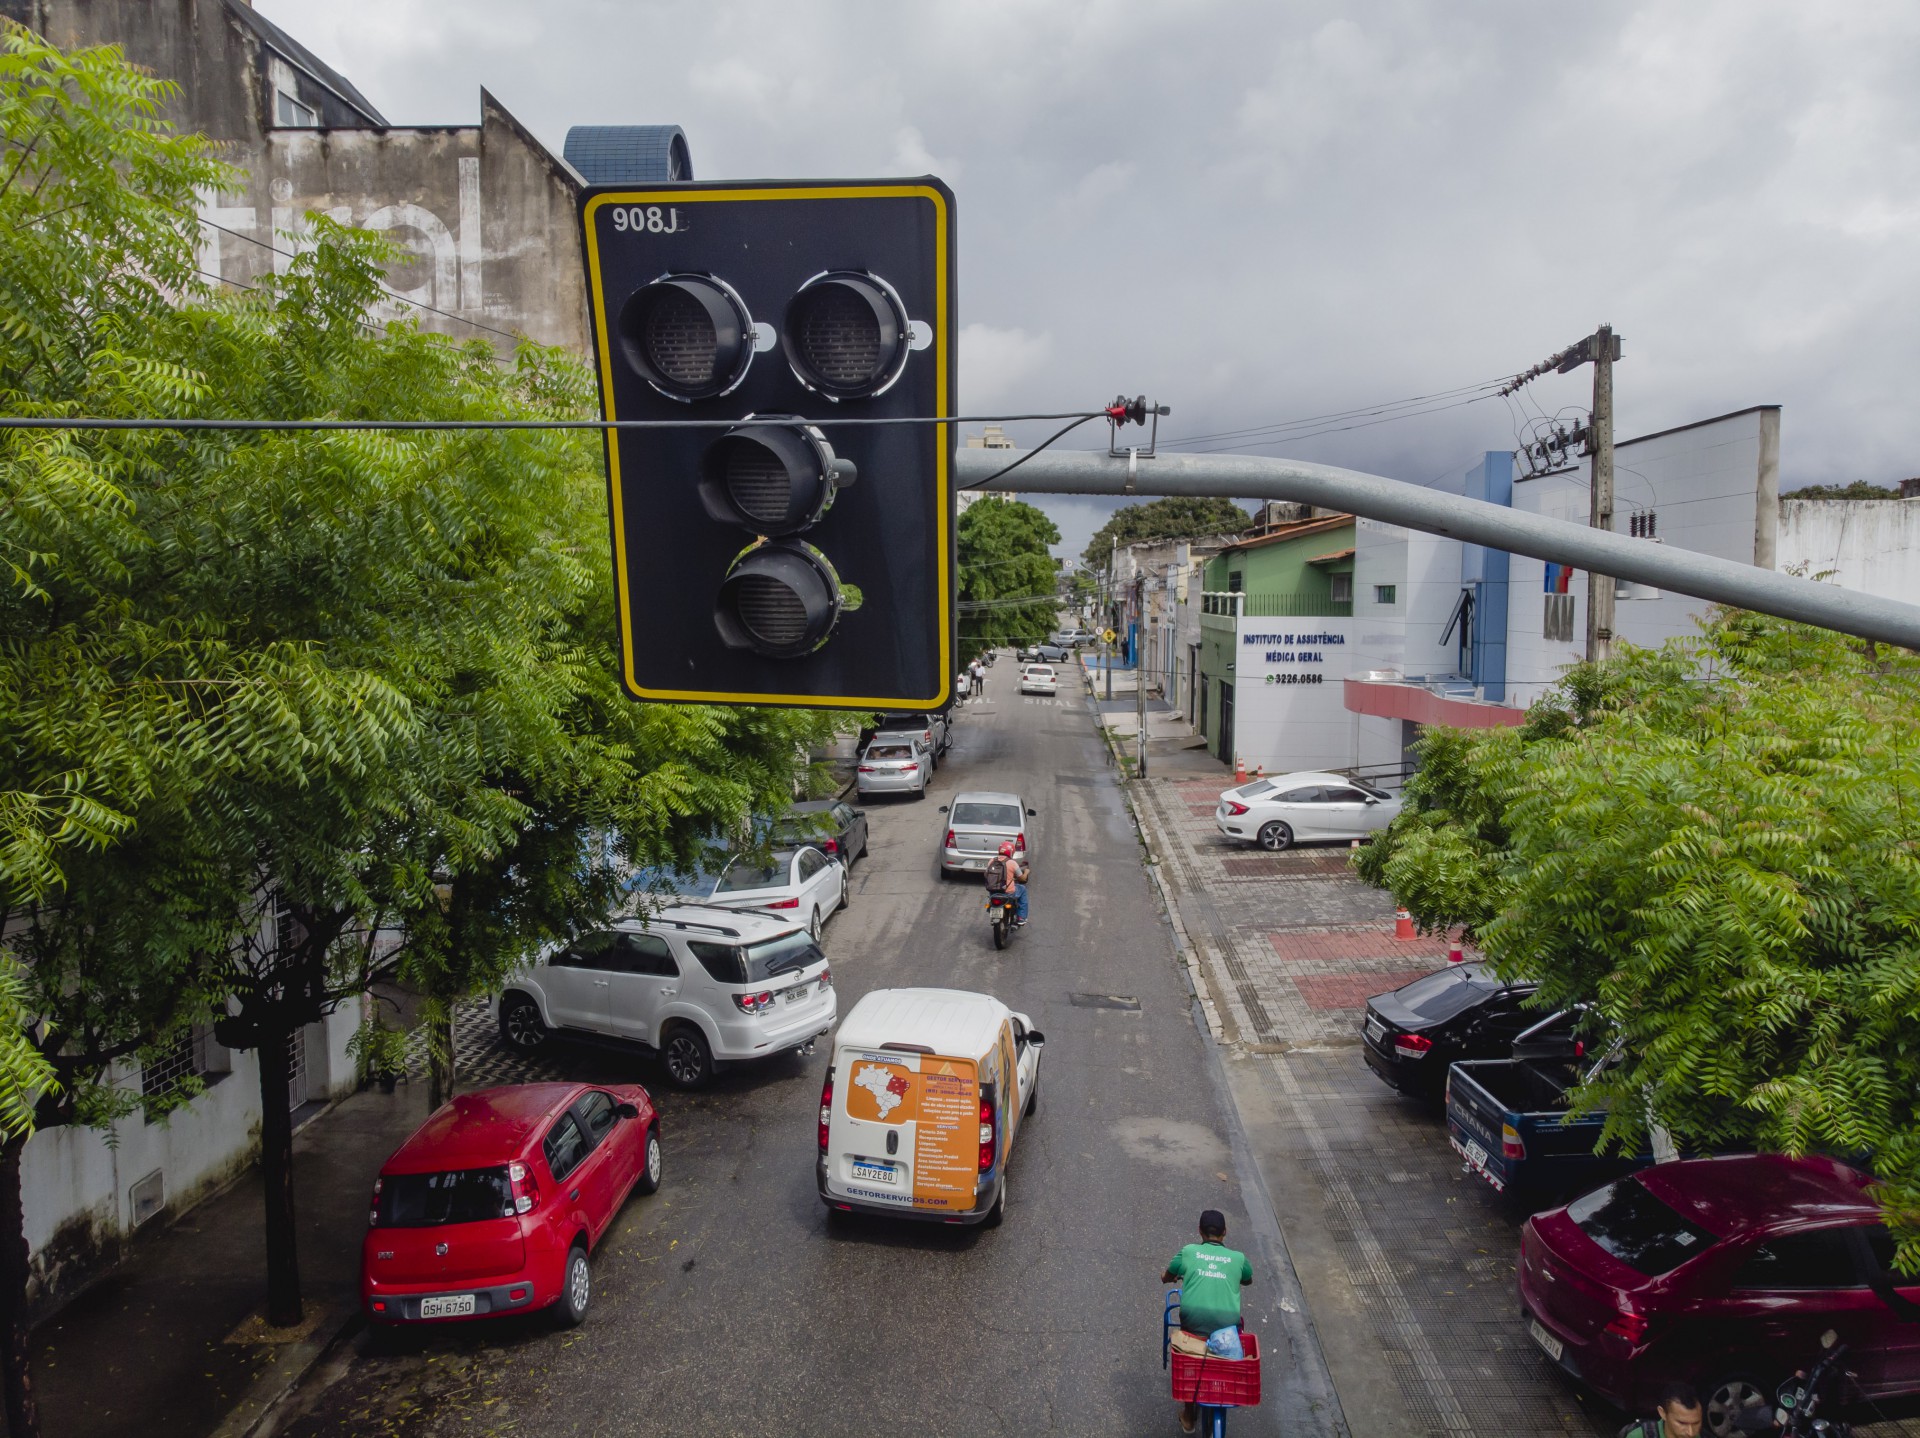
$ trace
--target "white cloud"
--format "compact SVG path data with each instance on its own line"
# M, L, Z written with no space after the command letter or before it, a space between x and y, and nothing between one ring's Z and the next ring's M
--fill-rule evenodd
M959 374L962 411L974 412L1006 406L1047 363L1052 351L1052 336L1046 332L1035 334L1019 328L998 328L976 323L963 326L959 338Z

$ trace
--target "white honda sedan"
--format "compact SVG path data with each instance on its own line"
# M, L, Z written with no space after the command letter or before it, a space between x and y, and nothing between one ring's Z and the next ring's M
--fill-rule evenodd
M1309 771L1258 779L1223 792L1216 813L1216 827L1229 838L1256 844L1271 852L1285 851L1296 843L1365 839L1388 826L1401 810L1401 800L1381 790L1337 774Z
M804 925L818 943L826 917L846 905L848 896L845 865L812 845L775 852L766 864L743 854L731 860L710 896L703 902L716 907L772 911L776 917L791 915Z

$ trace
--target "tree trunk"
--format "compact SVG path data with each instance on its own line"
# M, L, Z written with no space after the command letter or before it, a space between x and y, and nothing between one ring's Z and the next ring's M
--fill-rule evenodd
M434 1111L453 1098L455 1082L452 1015L450 1007L444 1012L429 1019L428 1063L430 1084L429 1105Z
M0 1142L0 1345L4 1345L0 1375L9 1438L39 1438L40 1429L31 1378L29 1332L26 1317L26 1299L30 1254L24 1228L21 1164L27 1137L23 1135Z
M262 1108L261 1165L263 1180L268 1293L266 1320L275 1327L298 1325L303 1315L295 1220L292 1128L290 1109L291 1053L290 1035L283 1031L264 1033L258 1054Z

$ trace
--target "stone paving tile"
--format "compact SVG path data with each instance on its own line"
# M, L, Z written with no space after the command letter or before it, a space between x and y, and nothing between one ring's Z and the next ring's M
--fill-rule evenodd
M1305 1003L1315 1010L1340 1010L1355 1017L1373 994L1409 983L1429 972L1430 967L1379 974L1302 976L1292 976L1292 983Z
M1382 959L1431 961L1424 973L1446 960L1448 949L1447 940L1426 936L1404 941L1394 939L1389 928L1353 931L1323 931L1295 930L1271 933L1267 936L1279 959L1291 961L1341 959Z

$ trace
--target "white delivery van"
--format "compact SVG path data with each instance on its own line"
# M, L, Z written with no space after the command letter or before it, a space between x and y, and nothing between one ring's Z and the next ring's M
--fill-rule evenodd
M1044 1039L1025 1017L988 995L933 987L871 991L844 1016L836 1033L819 1109L817 1179L820 1197L832 1212L863 1212L958 1224L999 1223L1005 1208L1008 1159L1021 1124L1037 1107L1038 1064Z

